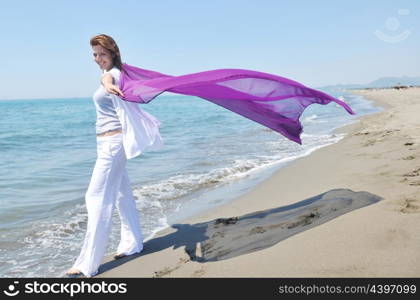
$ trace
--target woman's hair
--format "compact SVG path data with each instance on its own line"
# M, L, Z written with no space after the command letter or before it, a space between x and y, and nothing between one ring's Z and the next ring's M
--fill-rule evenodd
M120 52L118 47L116 43L113 38L107 35L103 34L100 34L95 36L90 39L90 44L91 46L95 46L100 45L110 51L113 58L113 65L117 67L121 72L122 68L122 62Z

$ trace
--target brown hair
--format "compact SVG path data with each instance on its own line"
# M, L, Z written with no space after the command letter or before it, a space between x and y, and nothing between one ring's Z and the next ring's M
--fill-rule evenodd
M107 35L103 34L100 34L95 36L90 39L90 45L93 46L101 45L101 46L110 51L113 58L113 65L117 67L121 72L122 68L122 62L120 52L118 47L116 43L113 38Z

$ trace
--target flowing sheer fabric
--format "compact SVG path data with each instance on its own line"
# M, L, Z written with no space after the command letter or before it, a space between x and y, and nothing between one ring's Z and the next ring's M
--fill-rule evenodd
M172 76L132 66L127 64L123 64L119 86L124 95L121 99L132 102L143 103L148 103L165 91L185 95L196 96L214 103L263 125L285 136L291 140L301 144L300 134L302 133L302 126L299 119L305 108L314 103L323 105L334 102L342 106L349 114L354 114L351 108L345 103L323 92L309 88L295 81L272 74L249 70L239 69L219 69L177 76Z

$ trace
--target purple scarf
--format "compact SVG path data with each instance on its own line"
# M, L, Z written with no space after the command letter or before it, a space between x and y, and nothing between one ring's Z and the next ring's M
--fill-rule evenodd
M351 114L355 114L347 104L320 91L306 87L298 82L272 74L249 70L239 69L218 69L177 76L172 76L128 65L124 63L121 74L119 87L124 95L123 100L140 103L148 103L160 94L166 91L186 95L196 96L214 103L261 124L285 136L291 140L301 144L300 134L302 133L302 126L299 119L305 108L314 103L325 105L333 101L345 108Z

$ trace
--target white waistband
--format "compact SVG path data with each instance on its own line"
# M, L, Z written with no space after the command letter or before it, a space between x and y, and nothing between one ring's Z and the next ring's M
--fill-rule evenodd
M118 133L113 135L103 136L97 136L96 138L101 140L104 139L116 139L120 140L122 137L122 133L120 132Z

